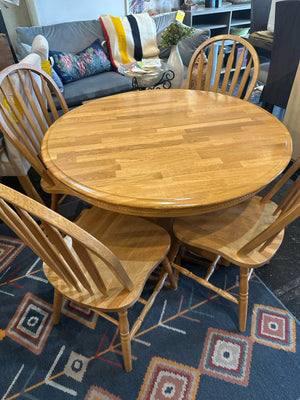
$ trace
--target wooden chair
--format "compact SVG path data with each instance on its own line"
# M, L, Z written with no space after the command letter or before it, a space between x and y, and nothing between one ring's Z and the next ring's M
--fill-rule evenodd
M55 288L53 321L56 325L59 321L63 298L66 297L93 310L119 327L125 368L127 372L132 369L131 348L131 341L162 287L167 276L175 284L167 254L170 244L169 234L162 228L142 218L117 214L94 207L83 212L75 224L32 199L12 189L0 184L0 217L44 262L43 266L45 274ZM160 263L162 264L161 274L152 294L147 301L140 298L142 291L149 276ZM145 306L130 331L126 312L139 300ZM119 321L105 313L118 312ZM33 217L38 217L40 224Z
M47 130L60 116L60 115L69 111L68 107L60 91L55 83L47 73L29 64L20 63L8 67L0 72L0 129L6 137L15 147L41 177L41 182L43 189L47 192L52 194L51 208L56 209L57 199L57 193L68 193L68 189L61 184L52 176L43 163L41 155L41 146L43 138ZM42 203L44 203L27 175L23 176L18 176L20 183L25 191L29 196Z
M259 58L253 46L246 40L240 37L233 35L224 34L212 37L201 44L192 56L188 69L186 85L186 89L195 89L225 94L247 100L249 99L257 81L259 70ZM249 75L252 67L254 71Z
M269 192L264 197L256 196L244 202L226 209L202 215L178 218L174 221L173 231L177 241L177 250L181 245L195 252L203 249L215 254L215 259L208 268L205 278L200 277L180 265L180 260L171 264L178 271L197 281L197 282L227 299L239 305L239 331L245 331L246 327L248 300L248 282L253 268L259 267L269 262L279 248L284 236L284 229L287 225L300 216L300 174L278 205L271 200L276 193L292 175L300 169L300 157L287 171ZM221 257L240 267L239 295L238 299L228 292L210 283L209 279Z

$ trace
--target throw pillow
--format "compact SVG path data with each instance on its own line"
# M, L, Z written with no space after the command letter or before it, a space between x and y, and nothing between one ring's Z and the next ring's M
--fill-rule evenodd
M157 58L159 53L156 40L156 26L152 17L146 13L136 14L123 17L114 17L110 15L104 15L100 17L100 19L110 54L111 61L116 71L120 65L148 58Z
M75 54L49 50L49 56L53 58L54 62L53 67L61 79L63 83L67 83L84 78L85 77L111 70L111 64L102 47L99 39L98 39L85 49Z
M51 70L52 78L58 87L61 92L63 93L63 84L61 79L53 67L54 62L53 58L50 58Z

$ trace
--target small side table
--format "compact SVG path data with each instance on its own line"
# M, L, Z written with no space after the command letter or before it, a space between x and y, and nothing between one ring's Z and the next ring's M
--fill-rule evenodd
M161 65L159 68L150 71L146 73L138 73L132 70L137 64L137 62L133 62L119 66L118 72L125 76L132 79L132 85L134 90L154 89L158 89L162 87L165 89L171 88L172 82L171 82L174 78L175 75L173 71L171 66L165 62L161 61Z

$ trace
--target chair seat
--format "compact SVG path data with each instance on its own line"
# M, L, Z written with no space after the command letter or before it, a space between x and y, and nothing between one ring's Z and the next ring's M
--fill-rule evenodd
M95 293L92 297L83 287L81 293L70 287L61 279L44 262L44 270L47 277L50 281L61 293L77 302L83 303L87 306L91 308L109 312L127 308L136 302L140 295L147 279L152 272L163 259L170 246L170 238L166 231L153 223L141 218L114 213L95 207L84 211L75 223L99 240L113 252L119 259L123 267L129 276L134 286L133 290L129 291L120 283L109 269L103 263L99 265L99 258L94 260L99 266L104 280L107 284L107 296L104 295L93 287Z
M241 267L251 268L260 266L264 264L269 260L279 247L283 239L284 231L283 229L272 242L260 253L258 248L245 255L238 254L240 249L277 219L273 214L277 206L274 202L270 201L264 204L260 201L261 197L256 196L246 201L229 208L206 214L195 216L177 218L174 223L173 230L176 237L184 244L190 248L203 249L213 253L221 255L229 261Z

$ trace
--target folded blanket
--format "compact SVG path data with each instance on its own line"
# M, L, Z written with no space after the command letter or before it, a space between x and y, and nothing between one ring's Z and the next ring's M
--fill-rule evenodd
M154 58L158 57L159 51L156 40L156 26L154 20L146 13L136 14L123 17L114 17L110 15L103 15L99 18L101 22L108 47L110 55L111 62L115 69L117 70L120 65L148 58Z

